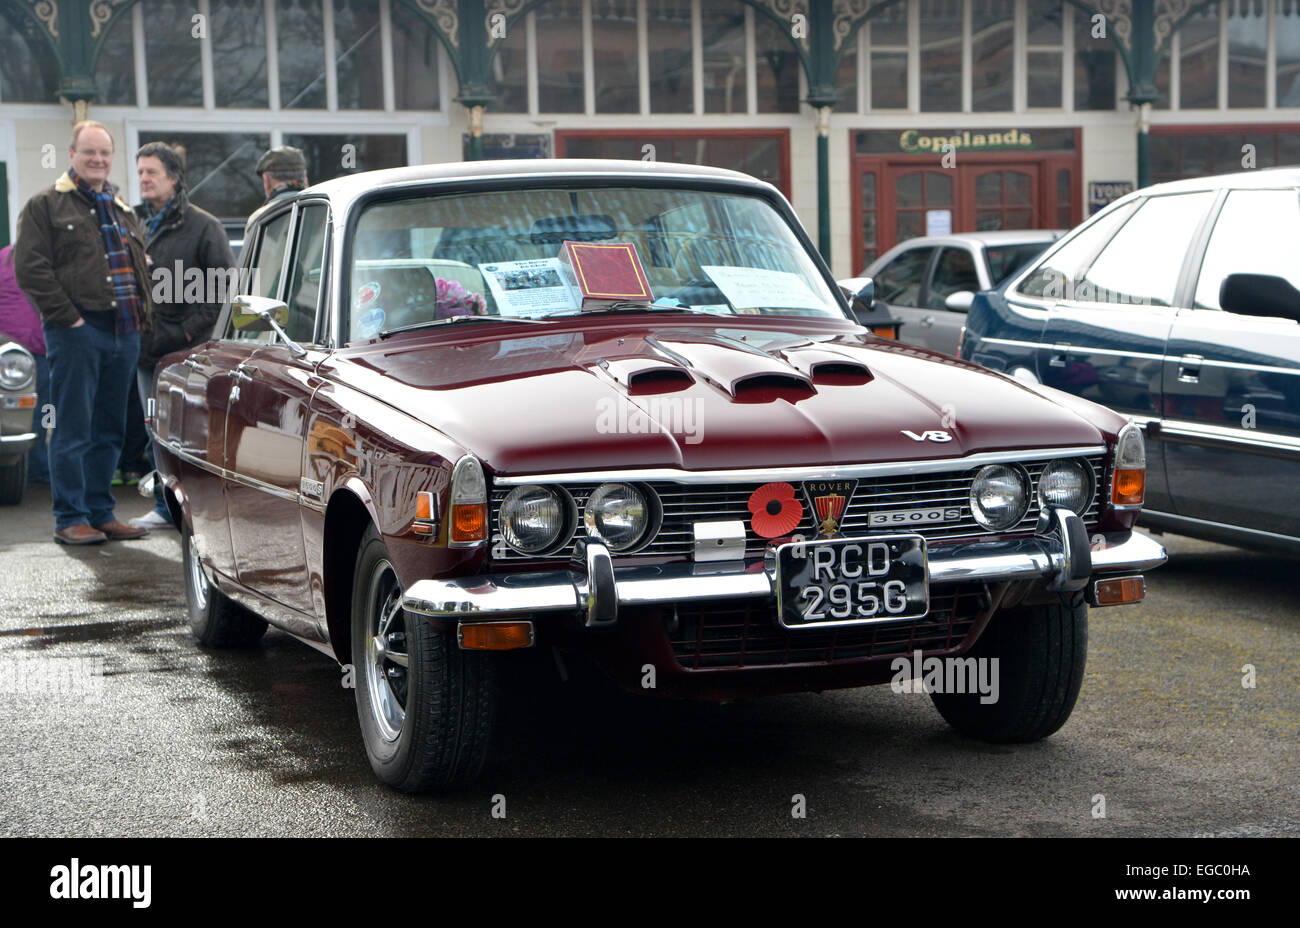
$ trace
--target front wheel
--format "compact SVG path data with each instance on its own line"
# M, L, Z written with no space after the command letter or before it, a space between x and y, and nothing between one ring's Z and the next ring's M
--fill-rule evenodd
M184 564L186 603L192 632L201 644L221 648L245 647L257 643L267 630L266 621L221 593L209 580L201 563L197 543L187 526L182 532L182 556Z
M1068 719L1074 707L1084 675L1087 645L1087 605L1081 602L1076 605L1058 603L1013 609L998 613L966 657L998 660L996 675L998 686L995 701L983 702L987 695L976 693L931 693L931 698L939 712L954 729L969 736L994 743L1020 743L1040 740L1056 732Z
M407 792L443 791L469 784L477 778L487 755L499 694L490 655L460 650L452 632L437 631L430 623L401 609L402 590L382 539L372 525L362 539L354 573L352 612L352 658L356 671L358 714L367 753L374 773L388 785Z
M21 503L23 497L27 479L27 460L26 455L21 455L11 464L0 466L0 505L17 505Z

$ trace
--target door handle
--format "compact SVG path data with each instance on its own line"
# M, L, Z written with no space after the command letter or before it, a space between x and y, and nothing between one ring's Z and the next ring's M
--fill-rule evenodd
M935 318L933 315L924 317L920 321L920 325L924 327L932 327L935 322Z
M1071 346L1067 343L1058 343L1052 347L1049 362L1049 366L1062 368L1066 366L1069 352Z
M1205 357L1199 355L1189 354L1184 356L1179 360L1177 379L1179 383L1195 384L1199 382L1200 369Z

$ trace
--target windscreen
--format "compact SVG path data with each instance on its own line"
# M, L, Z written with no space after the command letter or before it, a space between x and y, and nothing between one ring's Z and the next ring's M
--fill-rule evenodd
M438 323L467 315L541 319L594 311L665 309L732 315L788 315L844 318L836 299L803 245L780 214L759 197L687 189L575 186L476 192L386 200L368 205L356 224L350 262L348 311L350 341L374 338L397 329Z

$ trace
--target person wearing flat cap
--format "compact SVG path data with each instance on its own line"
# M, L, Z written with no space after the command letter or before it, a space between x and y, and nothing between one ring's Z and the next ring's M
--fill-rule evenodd
M304 152L295 147L283 145L268 150L257 163L256 171L262 178L267 202L303 189L308 185Z

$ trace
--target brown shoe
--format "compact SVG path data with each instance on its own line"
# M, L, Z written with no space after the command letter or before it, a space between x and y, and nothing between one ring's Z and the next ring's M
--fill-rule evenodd
M95 527L99 532L104 534L108 540L132 540L142 538L149 533L146 529L135 527L115 519L107 523Z
M53 533L54 540L60 543L72 545L85 545L102 543L109 537L103 532L93 528L84 523L69 526Z

